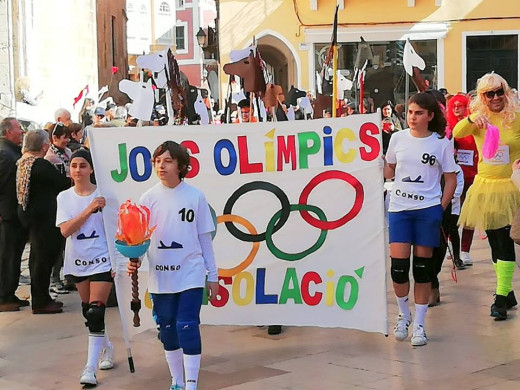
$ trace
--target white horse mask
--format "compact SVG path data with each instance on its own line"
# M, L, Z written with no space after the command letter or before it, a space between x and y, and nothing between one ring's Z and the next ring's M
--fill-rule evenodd
M417 67L421 70L425 70L425 62L416 52L411 44L409 40L407 40L403 52L403 65L407 73L412 77L413 71L413 67Z

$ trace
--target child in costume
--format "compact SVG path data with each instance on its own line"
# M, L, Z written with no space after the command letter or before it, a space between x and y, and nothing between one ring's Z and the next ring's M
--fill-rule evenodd
M80 149L72 154L70 162L70 174L74 182L74 186L67 190L60 193L57 198L57 213L56 224L66 239L64 269L64 274L75 283L81 299L83 312L89 332L88 352L87 363L80 380L81 385L94 386L98 383L96 377L97 368L104 370L113 368L113 347L105 331L105 307L112 286L113 280L107 242L104 229L102 210L106 203L104 198L100 195L95 184L90 181L93 170L92 160L89 152L84 149Z
M210 299L214 299L218 291L218 276L213 253L211 234L215 229L208 204L202 192L183 181L190 164L188 151L174 141L166 141L157 147L153 154L153 165L160 182L143 194L139 202L150 210L150 226L156 226L147 255L149 262L149 283L148 290L152 295L154 310L160 330L160 339L163 344L172 379L170 390L196 390L201 356L201 337L199 327L199 317L207 275L207 289ZM129 262L127 266L128 272L132 273L142 265L140 261L136 264Z
M472 135L460 138L455 138L455 147L458 159L458 162L461 167L464 174L464 189L461 198L461 205L464 203L467 192L469 188L473 183L477 171L479 156L475 141ZM469 99L464 95L459 93L453 97L448 101L446 115L449 130L452 134L454 128L458 122L466 118L469 114ZM461 259L465 266L472 266L473 262L469 254L474 233L474 229L463 228L461 239Z
M415 316L411 341L413 346L421 346L427 344L427 337L424 328L424 322L431 291L432 261L433 248L440 245L440 229L443 212L451 202L456 186L456 172L458 168L454 161L452 143L444 137L446 121L439 105L434 97L427 93L418 93L410 98L407 118L409 129L397 132L391 137L387 153L385 157L384 174L387 179L395 178L389 205L389 229L391 260L391 275L399 310L399 314L393 331L397 340L405 340L408 336L408 330L412 320L408 297L410 286L409 276L411 248L413 244L413 267L415 302ZM442 191L440 183L441 175L446 183Z
M507 310L518 304L511 285L515 266L515 256L514 243L510 236L510 227L516 211L520 206L520 193L511 180L512 162L520 157L520 118L514 98L514 94L505 79L495 73L488 73L477 81L477 94L470 104L471 115L460 121L454 128L454 137L458 138L473 135L480 155L477 174L472 185L469 189L461 211L459 222L461 226L486 231L491 249L493 264L497 278L495 301L491 306L491 316L498 320L507 320Z

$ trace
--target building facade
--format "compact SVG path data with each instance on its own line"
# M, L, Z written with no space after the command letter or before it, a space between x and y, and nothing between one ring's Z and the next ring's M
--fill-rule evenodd
M352 79L354 72L367 60L365 96L373 98L377 105L387 100L402 102L405 96L406 78L402 62L404 44L409 38L417 52L425 61L426 67L420 74L434 88L446 87L452 93L471 90L480 76L492 70L501 74L516 88L519 80L519 66L520 2L513 0L502 0L499 7L493 0L398 0L390 2L383 0L338 0L338 68L345 77ZM316 72L320 72L331 40L333 19L336 1L306 0L253 0L246 2L230 0L220 0L220 47L222 64L229 63L229 51L248 47L255 38L262 57L268 64L275 82L287 90L292 85L317 92ZM222 88L229 77L221 74ZM344 98L351 98L354 92L346 91ZM414 83L410 80L410 91L414 90ZM361 36L368 44L361 43Z
M117 85L118 80L127 75L126 31L125 1L119 0L0 0L0 116L12 115L39 123L53 120L54 112L58 107L64 107L74 112L80 109L73 107L74 98L88 85L90 96L94 96L102 85ZM38 101L38 105L24 108L17 99L17 90L21 80L25 80L24 84L28 85L33 96L41 95ZM126 98L111 86L111 93L116 101ZM118 66L119 72L112 77L112 66Z
M210 88L215 90L218 97L218 59L211 56L212 49L210 35L216 31L215 20L217 16L217 6L215 0L127 0L128 28L128 44L130 71L132 79L137 79L139 70L136 64L136 58L140 55L163 50L170 46L178 62L181 72L191 85L202 86L208 82ZM201 28L207 36L204 44L200 46L196 36Z

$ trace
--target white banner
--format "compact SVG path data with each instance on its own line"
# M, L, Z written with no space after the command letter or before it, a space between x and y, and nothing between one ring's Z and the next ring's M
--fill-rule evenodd
M215 216L217 228L213 243L220 279L220 293L217 302L204 304L201 315L202 322L208 324L259 325L271 324L352 328L387 334L384 221L380 121L378 113L321 120L224 125L92 129L89 134L98 186L108 204L103 211L108 237L114 237L117 223L116 217L119 206L128 199L138 202L141 194L157 182L150 159L156 147L167 139L182 143L189 149L192 156L192 167L187 181L204 192ZM120 307L124 310L130 306L123 300L131 298L130 281L125 272L126 260L114 250L114 242L110 241L111 258L116 265ZM150 298L145 297L147 269L145 262L139 273L143 307L140 314L143 324L139 331L152 327Z

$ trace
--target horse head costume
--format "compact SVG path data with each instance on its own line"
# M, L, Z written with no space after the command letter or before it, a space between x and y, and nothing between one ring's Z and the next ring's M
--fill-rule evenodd
M234 75L238 76L243 79L243 87L245 92L252 92L260 94L264 93L266 86L264 75L258 56L255 57L253 51L251 50L247 58L231 63L224 65L223 69L225 73L231 76Z

